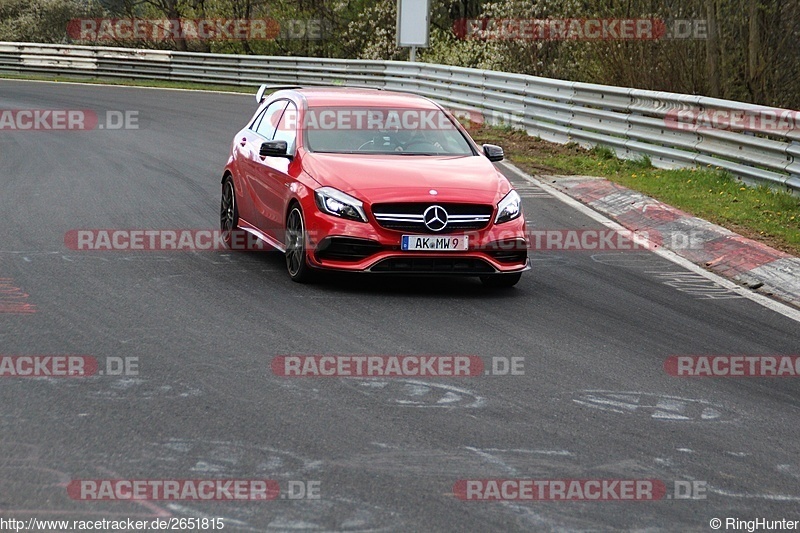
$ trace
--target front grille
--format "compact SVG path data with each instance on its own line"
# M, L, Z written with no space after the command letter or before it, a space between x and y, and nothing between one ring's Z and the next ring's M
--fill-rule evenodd
M344 237L327 237L320 242L315 251L315 256L320 260L351 261L358 261L366 258L382 250L381 244L373 240Z
M382 260L370 269L373 272L405 274L465 274L476 275L494 273L495 269L483 260L474 258L424 258L418 257L410 258L390 258Z
M470 230L481 230L489 225L494 209L492 205L472 204L440 203L387 203L372 205L372 212L379 225L384 228L397 231L405 231L426 234L444 234ZM435 205L442 207L447 213L447 224L441 231L434 231L425 226L424 214L427 209Z

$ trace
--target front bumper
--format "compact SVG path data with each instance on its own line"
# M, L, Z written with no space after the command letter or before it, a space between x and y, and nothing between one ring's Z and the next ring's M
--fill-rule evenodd
M524 217L498 225L491 224L485 229L460 233L469 236L469 250L454 252L434 252L402 251L400 243L402 235L412 233L381 228L371 217L368 223L347 220L319 212L315 206L306 206L305 213L307 233L307 261L313 268L358 272L398 274L453 275L487 275L520 272L530 269L527 254L529 243L527 239Z

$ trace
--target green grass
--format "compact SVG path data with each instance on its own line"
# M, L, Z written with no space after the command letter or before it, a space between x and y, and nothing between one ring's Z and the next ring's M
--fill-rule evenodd
M557 155L544 158L543 164L571 173L602 176L631 189L641 192L699 217L732 229L745 232L800 256L800 197L765 187L747 187L728 173L714 168L697 168L666 170L654 168L646 157L635 161L619 160L612 150L604 147L597 147L583 155Z

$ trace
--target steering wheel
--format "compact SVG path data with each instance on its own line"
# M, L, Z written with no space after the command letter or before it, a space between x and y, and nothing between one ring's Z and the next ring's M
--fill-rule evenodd
M390 150L398 145L397 141L391 140L387 137L384 137L377 142L374 138L366 142L359 146L358 151L362 150L369 145L373 145L372 151L378 151L385 147L386 147ZM379 144L381 142L384 144Z
M433 150L438 152L443 151L443 147L438 143L433 142L426 140L412 140L403 146L404 151L409 151L409 148L415 145L421 145L433 148Z
M374 144L374 139L372 139L368 141L359 146L357 150L360 151L366 147L367 145Z

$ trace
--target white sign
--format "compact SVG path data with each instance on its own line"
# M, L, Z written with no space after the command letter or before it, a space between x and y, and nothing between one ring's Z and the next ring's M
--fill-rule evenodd
M429 43L429 24L430 0L397 0L397 45L400 47L428 47Z

